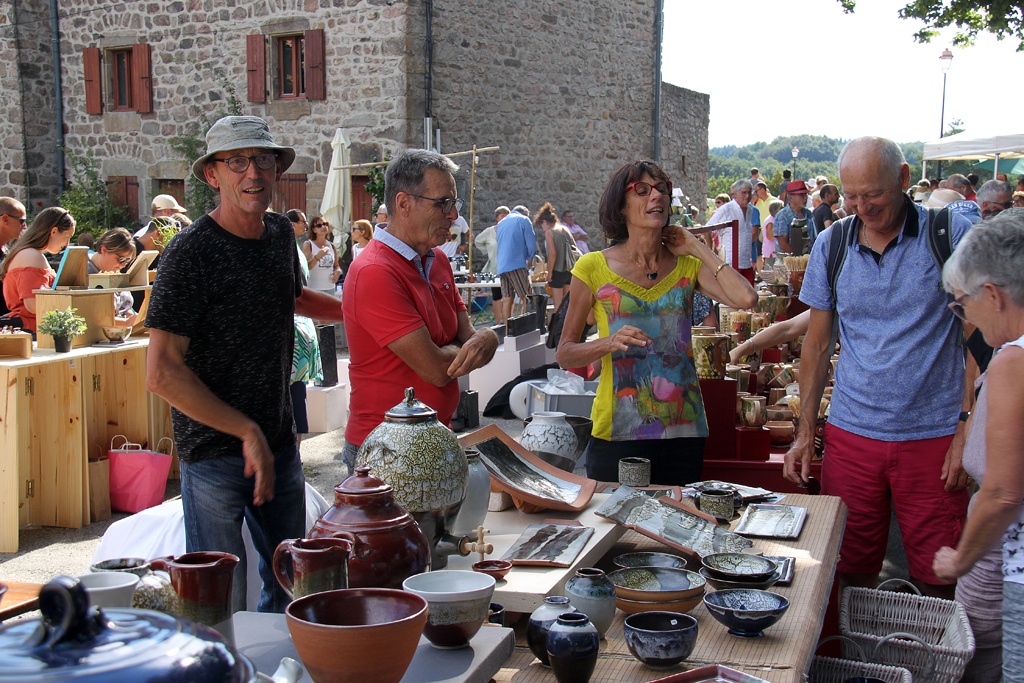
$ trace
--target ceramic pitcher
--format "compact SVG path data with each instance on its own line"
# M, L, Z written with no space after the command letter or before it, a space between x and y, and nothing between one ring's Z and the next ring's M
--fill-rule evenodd
M340 532L336 537L311 539L293 539L282 541L275 551L273 559L273 569L278 582L287 595L293 599L320 592L348 588L348 562L356 541L352 533Z
M742 398L743 406L743 411L741 415L741 421L744 426L749 427L763 427L767 420L767 414L766 410L765 397L761 396L746 396Z
M194 552L172 557L158 558L151 561L150 565L153 570L168 572L173 596L169 611L174 615L209 626L221 633L229 643L234 644L232 621L232 593L234 569L240 559L233 554L221 552Z

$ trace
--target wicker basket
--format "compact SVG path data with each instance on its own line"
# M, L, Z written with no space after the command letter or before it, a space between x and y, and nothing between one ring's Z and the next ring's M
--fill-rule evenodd
M874 678L889 683L913 683L913 677L907 669L868 662L860 646L854 641L844 636L833 636L824 639L818 643L818 649L823 644L832 640L843 640L844 644L849 643L851 648L858 653L859 661L820 656L814 657L809 673L808 683L846 683L850 678L865 677Z
M959 602L925 596L881 590L888 584L896 582L910 586L916 594L917 590L911 583L898 579L883 582L877 589L851 587L844 589L840 607L840 633L858 643L862 649L874 651L873 659L879 663L908 669L917 680L945 683L957 683L975 651L975 640L964 609ZM882 643L884 637L898 632L908 634L911 639L902 636ZM850 658L854 650L844 642L843 657ZM932 654L934 654L934 671L928 672L932 667Z

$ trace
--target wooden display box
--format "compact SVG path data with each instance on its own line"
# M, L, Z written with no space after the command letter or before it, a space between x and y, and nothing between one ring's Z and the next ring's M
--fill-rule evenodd
M77 314L85 318L88 327L85 333L72 339L72 348L84 347L106 340L102 332L102 326L114 326L114 303L115 289L53 290L35 290L38 321L50 310L64 310L70 307L77 309ZM53 338L46 334L38 334L37 348L54 348ZM141 318L146 312L151 286L127 288L127 291L141 290L146 292L145 300L139 312Z
M736 405L737 381L728 378L723 380L705 379L699 380L709 430L709 434L705 448L705 459L724 460L736 458L737 439L734 432L736 425Z
M740 460L757 461L767 461L770 457L770 433L765 427L744 427L736 426L735 431L735 457Z
M0 334L0 356L9 356L21 358L30 358L32 354L32 338L30 333L26 332L16 332L12 333Z

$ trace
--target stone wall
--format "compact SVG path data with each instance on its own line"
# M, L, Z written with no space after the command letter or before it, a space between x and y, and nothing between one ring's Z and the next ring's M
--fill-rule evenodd
M661 158L662 166L673 180L699 209L703 209L707 185L708 163L708 144L707 133L709 121L710 99L708 95L689 90L663 82L662 91L662 125ZM699 215L698 220L703 222L707 216Z
M187 167L167 141L226 111L230 85L241 102L242 113L265 117L281 143L296 146L297 160L290 172L308 174L307 209L315 212L323 193L335 127L345 127L352 142L351 163L366 162L423 142L426 0L143 0L117 4L117 11L103 11L112 0L60 0L62 69L67 148L94 150L105 176L136 175L140 182L140 215L146 216L159 179L186 178ZM433 113L444 153L498 145L500 152L479 155L474 202L474 227L489 225L495 205L524 203L535 209L550 199L559 210L574 209L578 222L597 234L597 204L608 177L624 160L652 156L652 128L655 4L649 0L594 0L586 4L565 0L438 0L433 3ZM249 33L278 34L320 27L325 31L326 101L246 102L245 38ZM152 45L153 113L114 112L86 115L82 49L123 47L142 42ZM668 162L687 153L687 193L701 195L706 174L707 96L676 89L680 92L664 98L663 158ZM0 116L0 133L7 142L20 135L9 98ZM0 192L19 191L17 178L10 175L7 155L0 171ZM460 193L468 199L470 157L461 157ZM28 84L45 112L45 85L35 81ZM12 91L4 60L0 72L6 92ZM39 74L46 73L45 54L39 53ZM47 0L20 0L34 3L45 10ZM48 34L36 43L48 50ZM41 155L47 144L32 142ZM11 47L0 44L0 60Z
M3 105L0 111L0 139L4 148L0 161L0 194L14 197L25 203L30 212L39 208L38 201L47 206L54 204L57 185L57 145L54 79L48 3L44 0L13 0L0 5L0 90L3 94Z

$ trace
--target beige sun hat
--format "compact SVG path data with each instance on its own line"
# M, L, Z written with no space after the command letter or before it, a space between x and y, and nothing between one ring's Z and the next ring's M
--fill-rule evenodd
M178 212L187 213L186 209L178 204L177 200L173 196L165 194L159 194L154 197L151 204L152 210L165 210L172 209Z
M295 149L277 144L269 130L269 126L263 119L253 116L226 116L215 122L206 135L207 152L192 164L192 174L201 181L205 183L204 168L211 157L218 152L255 148L273 150L279 152L280 172L286 171L295 160Z
M932 192L928 199L922 202L922 206L939 209L943 208L948 204L955 201L964 200L964 196L954 190L942 188Z

